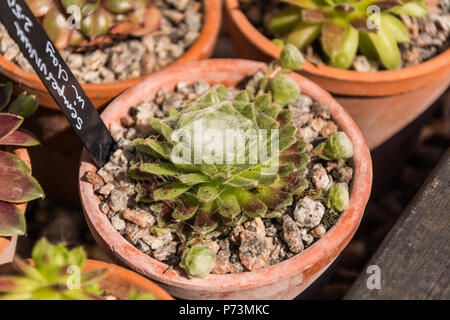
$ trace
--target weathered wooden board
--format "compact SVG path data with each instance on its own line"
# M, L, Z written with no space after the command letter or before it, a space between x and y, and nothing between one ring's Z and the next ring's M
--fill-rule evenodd
M345 299L450 299L450 150L449 148L429 177L378 249L345 297ZM366 273L367 268L372 265L378 266L380 271L380 289L368 289L367 282L372 283L374 272Z

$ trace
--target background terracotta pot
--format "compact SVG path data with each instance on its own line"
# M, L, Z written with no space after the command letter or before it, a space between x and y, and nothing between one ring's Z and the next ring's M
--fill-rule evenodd
M130 290L133 288L138 291L153 294L157 300L174 300L171 296L156 284L134 272L116 265L94 260L87 260L83 270L85 272L100 269L108 269L108 272L105 277L101 280L100 285L106 292L108 294L113 295L119 299L124 300L128 298Z
M9 263L13 260L16 249L17 242L18 236L14 236L12 237L0 237L0 265L4 264ZM30 169L32 168L30 158L26 148L10 148L12 149L7 151L13 151L15 155L25 162ZM25 213L27 207L27 203L18 206L21 211Z
M361 130L370 149L374 149L407 125L425 110L443 93L450 83L450 48L436 57L416 66L393 71L363 72L338 69L322 65L315 66L307 61L300 73L317 83L326 90L334 94L336 98L347 110L356 122ZM281 49L274 44L253 26L244 14L239 8L238 0L225 0L225 18L239 57L270 61L279 56Z
M113 228L107 216L99 211L99 198L94 194L92 185L82 179L86 172L97 170L84 149L82 156L79 173L80 195L87 222L97 242L122 262L139 272L159 282L161 286L174 296L186 299L290 299L295 297L311 284L322 274L349 242L358 227L370 194L372 175L371 158L361 133L352 119L338 103L325 91L310 81L297 74L291 74L292 78L299 84L303 92L315 100L328 105L335 121L349 136L354 146L354 177L351 190L350 207L343 213L335 226L320 240L303 252L285 261L257 271L223 275L210 275L205 279L189 279L176 269L168 269L167 265L152 258L135 248ZM215 84L223 84L233 87L246 77L261 69L267 68L265 64L245 60L217 59L193 63L180 67L168 69L155 73L114 100L101 115L108 127L113 123L120 124L120 118L128 113L129 108L141 102L151 100L162 86L172 90L179 81L190 83L199 80Z
M77 186L77 176L79 159L82 148L82 144L63 114L55 104L46 89L36 75L24 71L17 66L0 56L0 74L17 83L14 87L17 94L25 90L29 93L36 95L42 107L23 125L38 137L42 143L41 147L30 150L30 155L33 161L35 175L46 191L47 196L68 204L79 205ZM220 0L204 0L204 22L201 34L193 45L184 55L174 62L172 66L180 65L187 62L204 59L211 56L215 45L221 24L222 13ZM113 98L131 86L141 81L144 77L133 80L103 84L82 84L87 94L97 108L102 107Z
M204 0L204 19L202 31L198 38L187 52L170 65L173 66L180 65L192 61L205 59L211 56L216 42L221 23L221 0ZM37 75L23 70L15 64L7 60L0 54L0 74L15 82L14 90L16 94L26 90L30 94L34 94L38 99L40 105L54 109L59 111L59 109ZM99 108L128 88L140 82L145 76L136 79L111 83L93 84L82 84L83 88L95 106Z

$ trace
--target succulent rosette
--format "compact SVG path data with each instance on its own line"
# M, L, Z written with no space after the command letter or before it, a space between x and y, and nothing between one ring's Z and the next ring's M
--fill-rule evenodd
M410 41L410 36L407 28L397 16L402 15L417 17L427 15L429 12L424 2L416 0L279 0L291 4L274 16L270 25L271 32L279 36L288 43L293 44L302 50L319 38L322 49L329 59L329 65L347 70L352 64L358 50L369 59L381 62L386 69L398 69L401 65L401 55L397 43L405 43Z
M204 240L208 234L220 226L232 227L240 225L250 219L275 217L295 202L310 185L306 175L311 155L341 160L353 157L353 148L345 132L331 137L315 149L308 151L306 142L297 137L297 128L292 122L293 114L289 106L300 95L300 88L286 73L301 67L304 61L302 55L295 46L288 44L284 48L279 61L270 64L256 92L249 90L238 91L220 86L216 86L195 100L187 102L179 111L172 109L164 118L149 118L154 133L146 138L138 138L133 141L138 156L131 163L126 175L136 180L137 202L148 203L152 212L156 213L158 226L153 226L155 233L160 228L172 228L185 243L180 265L190 277L206 277L214 264L215 255L209 249ZM330 205L335 203L339 191L333 194Z
M40 19L43 27L55 45L59 49L69 48L75 51L84 51L109 45L116 39L122 39L130 36L139 37L159 29L161 18L159 10L151 5L152 0L26 0L34 15Z
M39 143L32 135L25 131L19 129L25 117L29 116L37 109L37 102L34 96L30 96L25 93L20 94L15 100L10 103L13 86L9 83L0 85L0 236L7 236L22 235L26 232L26 227L24 215L16 205L27 202L44 196L43 190L37 181L30 174L30 169L25 162L14 154L6 151L5 147L14 146L25 147L38 145ZM1 113L3 109L7 109L8 113Z

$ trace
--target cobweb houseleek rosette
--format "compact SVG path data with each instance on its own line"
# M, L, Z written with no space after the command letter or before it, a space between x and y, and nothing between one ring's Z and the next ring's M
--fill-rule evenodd
M139 37L158 29L161 21L161 15L158 9L152 5L152 0L25 0L36 17L40 19L42 25L57 49L69 48L74 51L85 51L103 47L112 44L115 40L130 37Z
M397 44L410 42L410 37L408 29L398 17L400 15L415 17L426 16L429 12L424 2L419 0L283 0L279 1L290 4L274 16L270 24L270 31L288 43L295 44L301 51L318 39L322 49L329 59L328 64L336 68L348 69L352 64L358 50L369 59L381 62L386 69L398 69L401 65L401 55Z
M31 171L25 162L14 154L6 151L6 147L22 147L35 146L39 144L36 138L27 132L19 129L25 117L31 116L38 106L36 98L25 93L21 93L15 100L11 101L13 88L11 83L0 84L0 236L13 236L25 234L26 226L24 215L20 210L17 205L23 203L45 196L43 191L37 180L31 176Z

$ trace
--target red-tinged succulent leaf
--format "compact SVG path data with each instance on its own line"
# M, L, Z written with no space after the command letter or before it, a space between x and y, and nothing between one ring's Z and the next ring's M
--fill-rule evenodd
M16 205L6 202L0 201L0 236L9 236L24 235L26 231L26 224L24 214L18 209Z
M254 194L246 190L241 190L236 193L238 198L239 203L242 209L243 214L249 217L254 218L264 216L267 210L267 206Z
M348 26L346 34L344 43L340 51L334 56L330 60L330 65L334 67L344 69L348 69L352 64L354 60L358 48L359 40L359 34L357 30L351 26Z
M236 217L231 219L223 217L222 215L221 219L222 221L225 226L232 227L236 226L241 225L248 220L248 217L245 215L240 215Z
M5 113L0 113L0 141L6 137L15 131L19 128L23 121L23 118L19 116L13 114ZM0 146L2 143L0 142Z
M375 2L371 4L379 7L380 11L383 12L391 9L398 6L402 5L401 1L397 0L380 0Z
M335 18L330 20L322 27L321 38L321 44L323 49L328 56L332 59L341 51L344 45L347 32L347 22L343 19Z
M174 202L175 209L172 213L172 216L175 220L180 221L184 221L189 219L193 217L197 211L199 207L199 203L192 196L181 197L181 203Z
M317 8L317 6L314 1L315 0L280 0L283 2L293 5L298 6L302 8L312 9Z
M5 84L0 84L0 111L8 104L11 98L13 90L13 86L12 83L9 82Z
M15 203L21 203L30 201L44 196L44 192L38 182L30 175L22 171L9 167L0 167L0 201L5 201Z
M257 195L260 200L266 204L268 208L272 209L276 209L285 207L292 204L293 199L292 194L287 193L269 186L260 186Z
M30 169L25 162L15 155L11 153L0 151L0 167L2 166L9 167L28 173L31 171Z
M289 124L291 123L293 116L292 112L289 110L284 110L277 114L277 120L280 124L280 128L284 127Z
M155 7L151 7L146 9L146 12L144 18L143 26L137 26L131 30L131 34L134 36L142 36L149 33L159 29L159 28L161 24L161 14L159 10Z
M368 25L368 21L369 17L364 17L366 16L362 17L357 17L353 18L350 22L353 27L357 30L361 32L369 32L376 33L377 29L375 26L373 28L369 28ZM374 24L373 20L372 22L372 26Z
M21 295L25 295L39 288L41 284L38 282L33 280L26 277L18 276L0 276L0 292L12 294L18 297ZM4 296L0 296L0 300L5 300Z
M128 0L118 0L120 1L114 0L103 0L103 5L109 10L114 13L124 13L128 12L133 9L133 5L132 1Z
M168 202L160 202L151 206L151 208L155 213L156 211L157 222L160 227L165 227L171 224L173 220L172 219L172 215L173 209L169 204Z
M62 49L68 46L72 31L72 30L68 28L67 23L67 19L65 15L55 6L46 13L42 22L42 26L57 49Z
M154 202L154 197L153 192L162 185L161 182L151 182L147 183L144 183L138 184L136 188L137 194L137 201L148 202Z
M16 130L7 136L1 139L0 140L0 145L25 146L23 147L36 146L40 144L40 142L30 133L26 132L22 130Z
M153 192L154 199L158 201L165 200L172 200L176 198L186 192L192 187L179 182L171 182L173 183L168 183Z
M320 23L325 22L327 21L327 17L324 11L323 11L319 9L304 9L306 10L302 10L302 20L306 22L313 23Z
M214 230L218 225L218 220L214 217L215 208L213 203L205 203L200 206L197 213L195 221L193 227L194 230L199 233L208 233Z
M217 200L219 214L223 216L228 218L232 218L237 216L241 211L241 209L238 201L236 196L232 190L229 190L222 192Z
M354 7L348 4L344 3L340 3L335 6L334 7L335 10L342 13L347 13L347 14L352 12L356 9Z
M36 17L41 17L45 15L55 4L55 0L26 0L26 2L29 7L33 13Z

